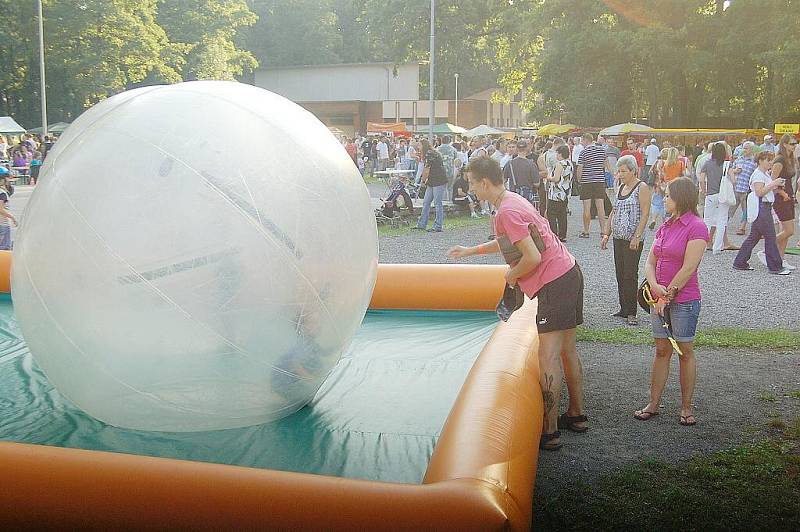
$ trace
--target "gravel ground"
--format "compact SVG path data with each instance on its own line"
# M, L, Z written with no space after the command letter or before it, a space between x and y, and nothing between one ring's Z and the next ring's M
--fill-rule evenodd
M590 426L589 433L578 434L562 431L563 448L555 452L540 451L535 500L540 504L559 492L562 487L581 481L590 483L601 475L649 458L675 463L699 454L705 454L763 438L767 432L766 420L777 415L788 421L797 416L800 399L788 397L789 392L800 390L800 353L759 353L747 350L697 349L698 376L694 401L698 424L693 427L679 426L680 398L677 355L673 357L671 372L662 401L660 415L646 422L636 420L632 413L647 404L650 370L653 354L652 346L620 346L582 342L578 347L584 364L585 380L585 404ZM566 388L562 388L562 411L566 411Z
M662 414L647 422L636 421L631 414L647 403L653 347L583 343L578 346L585 368L585 401L591 431L582 435L565 432L561 451L540 453L536 490L536 505L542 505L564 487L578 481L591 482L603 474L651 458L673 463L761 438L767 433L766 419L775 415L791 421L800 407L800 400L786 395L800 389L800 352L762 353L747 350L697 349L698 377L694 402L698 425L690 428L678 425L680 398L677 356L673 358L672 370L662 402ZM770 276L754 257L755 272L736 272L731 266L735 252L725 252L716 256L708 252L701 263L700 280L704 298L699 327L759 328L764 326L800 329L795 311L800 305L800 271L787 277ZM596 327L623 326L623 322L608 316L618 309L612 250L600 251L597 221L592 221L592 239L576 238L581 229L580 202L572 199L567 246L580 263L586 277L585 325ZM491 231L488 223L439 233L416 233L380 239L380 261L386 263L449 263L445 250L456 244L470 245L485 241ZM470 263L501 264L500 256L479 256L463 260ZM649 316L640 312L641 327L649 327ZM563 387L561 412L566 410L567 387ZM652 243L654 231L648 231L646 246ZM737 245L744 237L730 236Z
M731 267L736 252L728 251L717 255L707 251L700 266L700 282L703 295L699 328L722 327L760 328L766 326L777 328L800 329L796 309L800 308L800 270L786 277L769 275L754 256L750 263L757 269L752 272L740 272ZM625 323L609 316L619 309L612 250L600 251L597 221L591 223L591 239L581 239L576 236L582 229L580 202L574 197L571 202L567 246L581 265L585 278L584 318L586 326L599 327L619 326ZM488 217L486 224L437 233L413 233L395 237L381 237L380 242L380 261L384 263L444 263L453 262L444 255L449 247L456 244L471 245L485 241L491 232ZM498 255L461 259L466 263L501 264L503 259ZM647 251L656 231L648 230L640 270L640 279L643 275ZM640 312L640 327L649 327L649 316ZM731 235L732 242L739 244L745 237ZM789 257L795 261L800 267L800 257ZM755 249L764 249L761 244Z

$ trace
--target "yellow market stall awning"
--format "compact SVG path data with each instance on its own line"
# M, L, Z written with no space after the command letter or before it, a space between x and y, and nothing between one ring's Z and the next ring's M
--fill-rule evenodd
M543 126L538 129L537 134L539 136L543 136L560 135L579 128L577 125L571 124L548 124Z
M626 134L630 136L653 137L680 136L693 136L698 137L721 136L754 136L765 135L770 132L766 129L704 129L700 128L680 129L668 129L660 128L643 131L634 131Z

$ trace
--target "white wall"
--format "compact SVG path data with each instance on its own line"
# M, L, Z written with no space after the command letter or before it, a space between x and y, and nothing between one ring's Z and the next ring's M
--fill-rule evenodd
M371 101L398 100L415 100L419 98L419 68L417 63L397 66L397 76L394 75L394 67L390 64L358 64L356 65L326 65L303 67L290 67L270 69L258 69L255 73L255 85L281 95L293 101L300 102Z
M416 117L428 119L429 115L429 100L417 100L415 101L384 101L382 105L382 113L384 119L395 119L399 108L399 121L411 119L414 115L414 108L416 108ZM449 107L449 100L434 100L434 118L446 118L450 115L448 113Z

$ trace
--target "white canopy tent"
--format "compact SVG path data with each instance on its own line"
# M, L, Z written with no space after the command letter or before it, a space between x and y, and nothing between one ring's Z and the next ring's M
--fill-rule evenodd
M493 135L505 135L507 132L489 126L485 124L482 124L478 126L469 130L467 130L466 135L470 137L478 136Z
M22 134L26 132L25 128L19 125L12 117L8 116L0 117L0 134L5 134L18 135Z

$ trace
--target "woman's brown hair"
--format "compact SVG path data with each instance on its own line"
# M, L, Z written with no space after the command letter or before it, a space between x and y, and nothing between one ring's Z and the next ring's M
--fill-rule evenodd
M698 201L698 189L692 180L686 177L679 177L668 183L667 190L670 197L676 205L676 213L672 215L677 218L687 212L698 215L697 207Z
M763 159L768 159L772 160L774 157L774 153L770 151L766 150L759 152L756 156L756 164L760 163Z
M794 139L793 135L785 132L782 136L779 142L779 154L784 156L784 165L788 167L791 173L793 174L795 170L795 163L794 150L790 144Z

